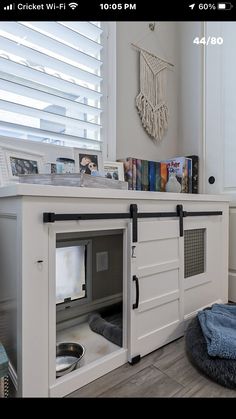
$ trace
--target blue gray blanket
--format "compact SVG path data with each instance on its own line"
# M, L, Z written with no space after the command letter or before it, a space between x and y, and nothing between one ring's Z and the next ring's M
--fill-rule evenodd
M236 305L214 304L210 310L208 309L203 310L198 313L198 317L202 330L202 331L207 343L207 351L210 356L217 356L223 358L236 359Z

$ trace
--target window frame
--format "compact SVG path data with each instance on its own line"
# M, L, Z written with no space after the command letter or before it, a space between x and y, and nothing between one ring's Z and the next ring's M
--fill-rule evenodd
M102 86L102 93L101 106L102 110L101 117L101 150L104 160L116 161L116 22L101 22L101 27L103 31L102 37L103 53L102 58L103 64L101 74L102 79L103 77ZM36 144L31 148L35 149L35 145L40 151L41 147L45 151L45 147L50 146L47 154L51 154L49 149L55 145L50 143L49 144L39 141L32 141L28 139L22 139L11 136L9 139L18 146L26 144L30 147L30 144ZM63 156L63 149L69 149L73 150L75 147L80 148L75 142L74 146L68 146L56 145L56 147L61 147ZM4 139L6 140L8 136L4 135L0 137L0 146Z
M116 88L117 80L116 76L117 72L116 67L117 54L116 29L116 22L101 22L101 26L103 30L103 36L106 38L103 41L104 49L104 54L102 59L103 63L103 68L102 72L103 84L102 112L101 117L102 133L101 131L103 160L116 161Z

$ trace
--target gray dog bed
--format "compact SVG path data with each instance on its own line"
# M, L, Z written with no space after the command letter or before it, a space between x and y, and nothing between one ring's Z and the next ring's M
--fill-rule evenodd
M90 315L89 320L89 325L91 329L92 330L97 333L103 336L108 340L117 345L121 347L122 345L122 313L116 313L111 315L107 315L102 317L100 313L94 313Z
M190 323L187 329L185 337L186 349L187 354L191 362L197 367L204 373L213 380L224 386L232 389L236 389L236 360L227 359L223 359L218 357L209 357L207 350L207 346L199 321L196 316Z

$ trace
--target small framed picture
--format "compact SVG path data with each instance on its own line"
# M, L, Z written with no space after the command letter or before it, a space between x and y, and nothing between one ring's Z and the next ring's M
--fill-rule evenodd
M103 167L102 154L100 151L96 151L87 149L82 149L74 148L75 170L78 173L83 173L91 175L96 175L100 173L101 174L103 170Z
M111 162L107 161L109 162L104 162L104 169L105 177L110 179L124 181L124 166L122 162Z
M19 149L11 147L0 147L0 156L1 178L1 185L5 185L10 183L19 181L19 175L32 174L39 174L43 173L44 163L44 155L28 151L19 150Z

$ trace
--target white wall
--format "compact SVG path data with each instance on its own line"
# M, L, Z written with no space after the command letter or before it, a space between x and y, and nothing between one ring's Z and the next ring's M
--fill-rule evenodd
M203 37L203 22L178 22L178 34L177 38L179 43L179 74L178 109L179 133L179 138L178 151L180 155L191 155L195 154L199 156L200 160L200 191L202 191L202 180L203 156L203 89L204 53L202 45L193 44L193 40L197 37Z
M122 158L130 156L152 160L158 160L171 157L178 154L178 106L177 102L178 94L178 73L179 69L178 60L178 55L179 45L177 37L177 22L156 22L156 26L155 31L151 32L148 26L150 22L117 22L117 131L117 158ZM139 54L137 50L131 46L132 42L141 46L175 64L174 71L168 71L168 81L167 102L169 107L170 119L168 131L162 142L157 144L151 139L142 126L135 104L135 98L139 92Z
M236 144L235 140L236 132L236 120L235 116L236 104L236 76L235 72L236 58L236 53L235 46L232 40L236 38L236 22L207 22L207 36L221 37L223 40L223 45L217 45L207 51L206 92L207 92L206 111L206 164L207 168L206 185L206 191L209 193L225 193L229 195L230 200L236 201L236 173L235 169L236 151ZM211 186L207 181L209 175L215 176L215 183Z
M235 261L236 247L236 172L235 168L236 154L236 120L235 116L236 106L236 75L235 71L236 57L236 52L234 42L236 35L236 22L207 22L207 36L223 37L223 44L207 49L206 60L206 178L206 192L225 194L230 202L229 247L229 300L236 302L236 265ZM212 185L208 183L208 177L213 175L216 182Z
M141 158L158 160L179 155L188 155L195 154L199 155L202 170L203 151L202 149L203 139L203 47L193 44L193 39L197 36L201 37L203 33L203 22L157 22L155 31L151 32L148 26L149 22L117 22L117 158L132 156ZM168 71L168 82L167 99L170 115L168 132L161 143L155 144L142 126L135 104L135 98L139 91L139 55L136 49L131 46L132 42L137 44L175 64L173 71Z
M178 100L179 118L179 150L184 154L197 154L201 151L202 129L202 100L203 64L203 49L202 45L193 44L193 40L197 37L201 37L203 32L203 26L202 22L178 22L178 36L180 57L179 86L179 96Z

